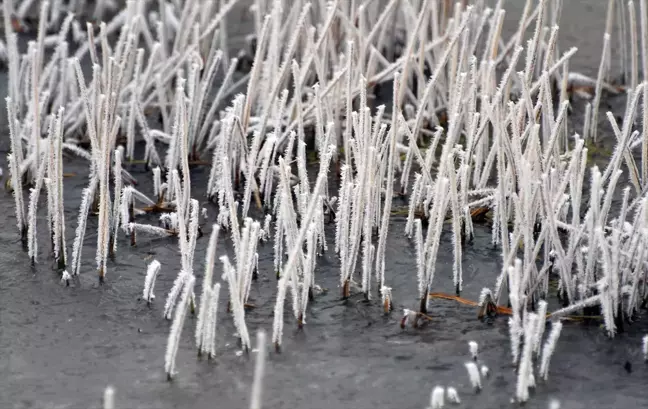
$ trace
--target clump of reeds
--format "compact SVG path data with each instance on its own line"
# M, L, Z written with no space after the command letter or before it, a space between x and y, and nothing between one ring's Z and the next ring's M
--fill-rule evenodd
M598 309L607 335L613 338L648 300L646 259L648 195L648 85L648 58L646 0L639 1L639 19L634 5L610 1L596 80L570 70L576 49L558 50L559 8L553 11L548 1L527 2L513 38L502 39L505 11L499 1L493 10L480 1L468 4L430 1L408 4L391 0L383 8L373 1L349 7L343 2L304 5L286 13L279 2L254 2L253 60L249 74L235 82L239 59L229 59L225 19L238 1L150 4L151 16L140 2L130 2L110 18L105 2L98 1L93 12L98 22L84 27L74 14L64 15L60 1L41 3L36 35L21 55L17 41L29 0L16 7L8 0L3 2L8 78L7 115L12 150L8 157L17 227L32 265L38 260L39 197L44 187L47 197L47 219L53 257L65 283L81 273L88 218L97 216L95 270L103 283L124 234L133 246L148 236L177 239L182 266L166 299L163 316L173 321L165 367L172 378L183 318L196 308L194 265L196 243L202 232L200 207L191 178L192 166L210 166L206 192L218 209L207 252L195 334L198 351L214 357L220 283L212 283L217 256L229 290L229 306L243 350L251 347L245 316L253 281L259 277L257 243L274 238L274 271L278 278L271 340L278 351L282 346L285 297L290 295L297 328L303 328L315 289L318 257L329 249L324 223L335 218L335 254L340 258L340 297L350 299L357 287L369 306L377 290L384 313L394 310L387 257L395 195L407 196L405 234L414 240L417 304L400 318L401 327L429 320L430 298L439 271L438 256L444 251L443 232L450 230L453 292L459 297L464 289L464 252L476 229L490 228L491 240L503 262L490 289L481 290L478 318L494 318L498 312L508 312L512 363L518 366L516 399L525 402L535 381L534 360L541 361L537 375L546 379L565 316ZM82 191L71 257L67 255L64 197L65 151L88 161L88 182ZM627 93L625 111L619 120L609 111L602 118L609 125L615 146L606 165L594 166L588 160L601 135L600 109L607 93ZM571 135L569 111L576 98L588 98L582 135ZM140 163L152 169L153 198L145 196L128 170ZM373 93L392 80L392 107L373 106ZM151 304L159 262L149 264L142 298ZM221 229L233 241L233 255L217 254L216 245ZM619 59L627 86L610 84L613 59ZM309 181L310 141L319 163L315 185ZM479 367L474 361L466 364L473 386L481 387ZM144 222L141 214L160 213L160 226ZM432 393L432 406L443 405L443 390ZM550 312L548 298L556 295L563 306ZM91 75L86 78L80 61L90 60ZM617 25L619 48L611 43ZM622 188L619 210L612 206ZM477 346L470 345L471 356L477 360ZM81 1L71 7L82 15ZM523 37L530 26L533 33L528 41ZM586 187L591 193L587 202L582 199ZM552 328L545 337L547 316ZM510 311L501 305L508 298Z

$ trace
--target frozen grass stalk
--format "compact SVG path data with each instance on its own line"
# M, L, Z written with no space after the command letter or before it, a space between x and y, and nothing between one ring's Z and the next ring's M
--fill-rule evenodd
M111 386L107 386L104 391L103 402L103 408L106 409L115 409L115 391L114 387Z
M483 365L480 368L480 373L482 378L488 378L490 373L489 369L487 366Z
M559 337L562 329L562 323L559 321L553 321L551 331L546 341L542 352L542 356L539 374L546 382L548 378L549 365L551 357L554 351Z
M193 292L195 277L190 276L184 286L179 305L175 312L175 316L170 330L165 357L165 371L167 376L167 380L171 381L175 374L176 357L183 326L185 318L191 302L191 295Z
M148 265L145 281L143 293L143 298L147 303L149 307L155 297L154 290L156 279L160 269L161 265L156 259Z
M477 392L481 391L482 385L481 387L481 382L479 370L475 362L465 362L465 366L467 370L470 382L475 391Z
M209 290L211 290L212 284L213 269L216 262L216 250L220 228L217 224L213 224L207 251L205 262L205 271L203 279L202 296L201 294L200 305L198 311L198 316L195 333L196 345L200 353L203 347L202 346L205 341L206 334L209 323L207 319L210 303Z
M602 52L595 91L595 96L594 103L592 107L591 133L594 143L596 143L598 139L598 115L602 92L603 90L603 84L607 71L607 65L606 61L607 57L610 52L610 34L606 32L604 36Z
M266 345L266 339L267 337L265 331L259 330L257 334L257 353L254 376L251 395L250 409L261 409L262 395L262 385L265 369L265 364L267 352Z
M460 404L461 402L460 398L457 391L454 387L448 387L446 391L447 391L447 398L448 402L455 404Z
M478 343L474 341L469 341L469 347L470 353L473 359L473 360L477 361L478 357Z
M532 313L529 313L525 321L524 330L524 345L522 355L520 359L520 364L518 368L518 377L516 391L516 399L521 403L526 402L529 398L529 392L528 390L531 385L531 379L533 376L532 358L533 348L533 337L538 318L536 314Z
M203 336L204 342L202 346L202 352L207 352L210 359L215 358L216 344L216 330L218 319L218 306L220 295L220 291L221 287L220 283L216 283L211 290L210 297L210 303L207 318L207 324L206 326L207 334Z
M431 393L430 404L430 409L442 409L445 403L444 399L445 395L445 391L444 387L440 386L435 386Z

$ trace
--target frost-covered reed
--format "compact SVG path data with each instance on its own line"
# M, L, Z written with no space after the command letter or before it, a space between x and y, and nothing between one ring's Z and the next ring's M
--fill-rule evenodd
M251 394L250 409L261 409L262 395L262 385L265 369L265 364L267 351L266 340L266 332L260 329L257 334L257 352L254 375L254 379Z
M115 391L114 387L111 386L107 386L104 391L103 402L103 408L106 409L115 409Z
M460 398L456 389L457 388L451 387L446 388L447 394L447 398L448 402L455 404L460 404L461 402Z
M477 366L474 362L466 362L465 365L471 385L476 392L478 392L482 389L482 385L479 370Z
M430 404L429 409L443 409L445 402L445 388L441 386L435 386L431 393Z
M222 256L221 261L223 265L223 279L228 283L229 293L230 294L229 307L233 314L234 323L241 346L244 351L249 351L251 345L250 343L249 332L245 320L245 312L246 288L250 288L245 284L252 278L245 275L240 275L241 272L234 267L230 262L227 256Z
M530 313L525 317L524 328L524 344L518 368L518 377L516 389L516 399L520 402L526 402L529 398L529 388L535 386L533 369L533 364L534 332L537 324L538 318L537 314Z
M165 360L165 371L169 382L175 376L176 372L175 368L176 364L176 357L179 345L180 338L188 309L189 310L191 302L191 296L193 292L195 277L191 276L187 280L183 288L182 294L178 305L176 309L174 318L171 327L168 339Z
M477 361L478 357L478 353L479 347L477 342L475 341L469 341L469 350L473 360Z
M198 310L198 316L195 333L196 346L201 354L206 349L205 345L208 345L211 337L211 321L216 321L216 316L211 314L217 312L219 294L213 292L212 282L213 272L216 261L216 251L220 227L215 223L212 228L205 261L205 271L203 276L202 293ZM216 311L212 311L212 304L215 304ZM212 300L213 297L217 297L215 301ZM220 285L217 289L220 290Z
M542 352L542 356L540 368L540 375L545 381L548 379L549 365L551 357L554 351L559 337L562 329L562 323L559 321L555 321L557 322L552 323L552 328L550 333L543 348Z
M155 260L149 264L145 278L143 293L143 299L148 303L146 304L150 306L155 297L154 290L156 281L161 265L158 260Z

